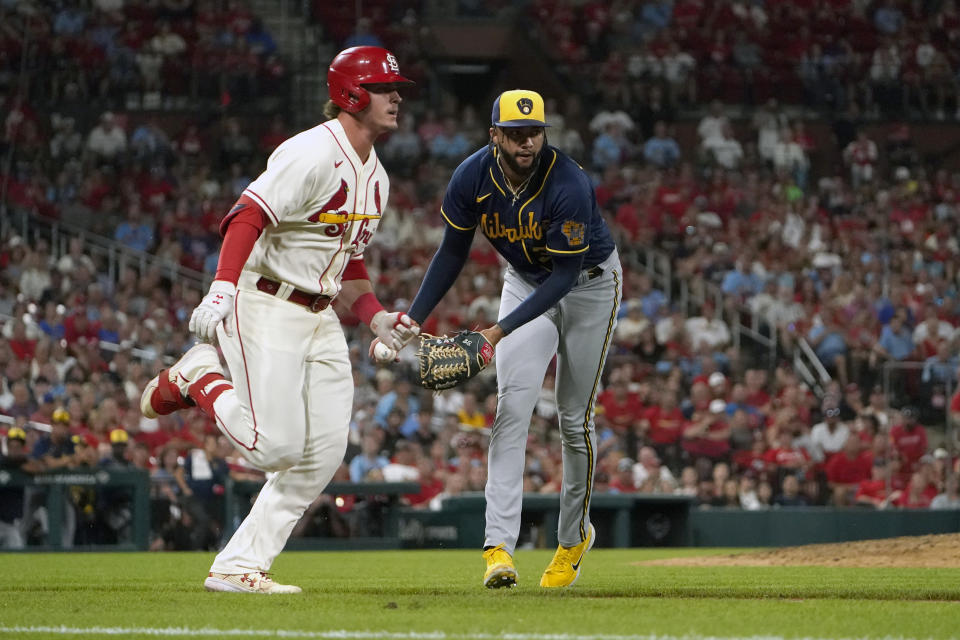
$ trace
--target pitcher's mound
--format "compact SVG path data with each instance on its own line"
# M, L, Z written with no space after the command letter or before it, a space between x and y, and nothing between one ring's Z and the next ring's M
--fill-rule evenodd
M960 568L960 534L941 534L892 538L841 543L808 545L726 555L672 558L636 563L646 565L677 566L812 566L869 567Z

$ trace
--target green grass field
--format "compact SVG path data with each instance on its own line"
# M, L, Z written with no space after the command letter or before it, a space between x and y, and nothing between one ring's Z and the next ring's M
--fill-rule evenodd
M550 551L519 551L516 558L521 584L512 590L485 590L481 585L483 563L478 551L289 552L281 555L274 568L277 580L301 585L303 595L270 597L204 592L201 585L213 555L204 553L0 554L4 578L0 591L0 638L187 637L392 638L405 640L508 637L517 640L617 640L628 637L664 640L687 638L960 638L960 569L850 569L803 567L765 568L636 566L636 562L662 557L714 553L705 549L634 550L593 550L584 561L581 579L570 589L554 591L539 589L539 575L550 559Z

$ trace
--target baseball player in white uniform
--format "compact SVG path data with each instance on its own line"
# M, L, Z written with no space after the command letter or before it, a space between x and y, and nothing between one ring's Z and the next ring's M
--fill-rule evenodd
M299 593L300 587L275 583L267 573L305 509L322 491L341 462L346 449L353 394L351 369L345 337L330 303L336 296L370 327L380 341L396 350L419 330L405 314L385 311L375 297L363 260L363 250L371 240L387 202L390 182L372 146L380 134L397 129L400 86L412 83L400 74L396 58L384 48L366 46L347 49L336 56L328 70L330 99L323 112L330 119L283 142L270 156L265 171L246 188L221 225L223 240L216 278L190 319L190 329L203 341L187 351L179 361L149 382L141 397L141 410L148 418L198 405L251 463L271 473L247 517L214 561L204 585L207 590L261 593ZM217 337L233 381L226 380L212 339Z

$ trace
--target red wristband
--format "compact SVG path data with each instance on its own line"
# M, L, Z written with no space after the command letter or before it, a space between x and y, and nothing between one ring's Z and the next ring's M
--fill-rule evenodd
M358 297L350 307L351 311L355 315L363 322L369 326L374 315L380 311L385 310L381 304L373 293L367 292Z

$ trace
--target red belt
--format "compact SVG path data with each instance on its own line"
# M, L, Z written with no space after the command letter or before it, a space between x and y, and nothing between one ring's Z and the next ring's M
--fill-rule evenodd
M331 297L326 295L318 294L313 294L297 289L293 289L287 300L305 307L314 312L318 312L322 311L328 307L331 301ZM256 286L258 290L275 296L280 289L282 283L261 276L256 282Z

